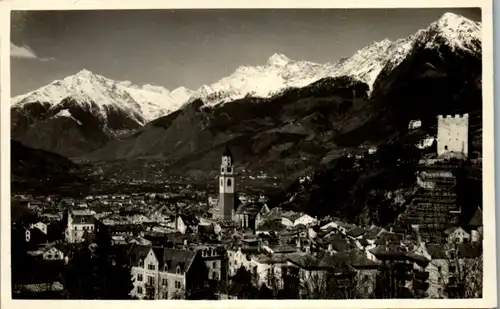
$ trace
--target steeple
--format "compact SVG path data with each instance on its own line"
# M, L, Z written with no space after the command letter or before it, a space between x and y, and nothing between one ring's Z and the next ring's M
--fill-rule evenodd
M226 148L223 154L223 157L229 157L231 160L231 162L234 162L232 154L228 146L226 146Z
M223 220L232 220L232 213L234 210L234 200L235 186L236 184L234 180L235 175L234 174L233 157L231 152L227 146L222 155L222 160L220 169L219 186L219 218Z

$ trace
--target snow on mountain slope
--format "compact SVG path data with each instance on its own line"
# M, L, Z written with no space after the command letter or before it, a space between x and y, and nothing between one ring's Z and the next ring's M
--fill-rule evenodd
M387 73L395 69L417 46L433 49L445 44L454 50L480 55L481 51L481 24L452 13L446 13L427 28L407 37L394 41L386 39L362 48L350 57L324 64L292 60L282 54L274 54L262 66L242 66L236 69L234 73L209 85L203 85L195 91L182 87L170 91L160 86L146 85L139 87L128 81L116 82L85 70L24 95L13 98L12 102L16 106L32 102L47 102L57 106L65 97L70 97L79 102L84 103L95 102L104 118L106 107L124 111L141 124L178 110L195 99L201 99L205 104L212 105L228 102L248 96L269 97L292 87L304 87L325 77L334 77L347 76L368 84L371 93L377 78L382 71Z
M58 113L53 116L52 118L61 118L61 117L65 118L69 118L73 120L79 124L80 125L82 124L79 120L75 119L67 109L61 109Z
M390 71L397 67L408 55L417 44L424 42L427 49L437 48L441 44L446 44L454 50L458 49L476 55L481 54L481 24L452 13L446 13L438 20L434 22L426 29L420 30L410 36L394 41L386 39L372 44L358 51L352 56L337 62L319 64L307 61L298 61L292 60L281 54L275 54L269 58L265 65L252 67L246 66L240 67L232 74L210 85L204 85L197 90L192 98L201 98L206 104L213 105L238 99L249 95L263 97L268 97L291 87L303 87L326 77L350 76L367 84L371 92L376 79L383 69Z
M103 118L106 118L106 110L112 109L125 112L133 119L142 124L177 110L185 101L190 94L185 88L180 88L171 92L164 88L158 86L146 85L141 87L133 85L128 81L115 81L93 73L87 70L82 70L76 74L65 78L62 80L57 80L48 85L26 94L14 97L12 100L12 107L21 107L25 104L35 102L48 103L55 107L60 104L66 98L70 98L81 104L94 104L98 108L95 112Z

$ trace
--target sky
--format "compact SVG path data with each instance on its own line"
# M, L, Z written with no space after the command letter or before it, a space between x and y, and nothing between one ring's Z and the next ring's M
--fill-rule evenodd
M324 63L350 56L363 47L386 38L393 40L407 36L427 26L447 12L452 12L477 21L481 20L480 8L434 9L293 9L215 10L133 10L111 11L13 11L11 17L11 96L22 94L86 69L114 80L128 80L137 85L149 84L163 86L171 90L183 86L194 90L204 84L210 84L232 73L241 65L262 65L275 53L281 53L292 59Z

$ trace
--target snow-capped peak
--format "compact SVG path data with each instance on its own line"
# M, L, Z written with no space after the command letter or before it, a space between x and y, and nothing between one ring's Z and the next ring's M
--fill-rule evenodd
M283 54L275 53L268 59L267 64L270 66L284 66L290 62L291 60Z
M90 71L86 69L83 69L77 73L76 76L86 77L90 77L93 76L93 73Z
M394 69L418 46L430 49L436 48L445 44L453 50L461 50L477 56L481 54L481 23L475 22L453 13L445 13L440 19L412 35L395 41L385 39L364 47L348 58L343 58L337 62L321 64L305 61L295 61L278 52L270 56L265 64L260 66L241 66L231 74L211 84L203 85L195 91L182 87L170 91L162 87L150 85L137 86L128 81L115 81L96 74L84 69L76 74L57 81L27 94L13 98L12 102L17 105L32 102L46 102L58 105L65 97L70 97L79 102L93 102L99 106L110 105L135 112L147 121L175 111L194 99L200 98L206 104L213 105L239 99L249 95L260 97L269 97L291 87L304 87L325 77L333 77L348 76L356 80L366 83L371 91L376 80L382 70L388 73Z
M121 110L130 114L132 118L143 124L174 111L181 107L191 95L188 89L180 90L172 95L167 89L163 87L150 85L138 86L134 85L129 81L116 81L102 76L85 69L83 69L75 74L53 82L29 93L12 98L12 102L13 106L22 106L23 104L37 102L50 104L56 106L62 103L64 99L69 98L82 104L94 104L98 108L101 115L104 115L106 110L110 107L117 110Z
M481 38L481 23L473 21L462 16L449 12L442 15L440 19L432 23L426 31L434 35L433 40L437 35L445 39L452 50L461 49L473 54L477 55L481 53L481 48L480 44ZM428 46L430 46L434 43L430 39Z

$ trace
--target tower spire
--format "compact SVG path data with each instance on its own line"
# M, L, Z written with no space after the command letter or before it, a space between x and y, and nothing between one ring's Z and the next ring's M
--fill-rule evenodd
M233 159L232 153L231 152L228 146L226 144L225 152L224 150L223 157L227 157L231 158L231 161L234 162Z

